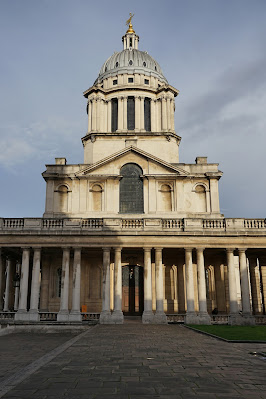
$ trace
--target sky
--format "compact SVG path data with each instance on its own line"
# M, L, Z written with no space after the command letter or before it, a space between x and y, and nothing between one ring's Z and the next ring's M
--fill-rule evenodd
M46 164L54 164L54 157L66 157L68 164L83 163L83 150L80 138L86 134L87 128L86 99L81 94L93 84L103 63L113 52L122 50L121 36L126 32L125 24L130 12L134 13L133 26L140 39L139 49L148 52L160 65L169 83L181 92L176 99L175 130L182 138L180 146L180 163L194 163L196 156L208 156L208 162L219 163L219 168L224 174L219 183L221 212L227 217L266 218L266 182L265 173L266 125L266 0L260 0L159 0L103 0L99 1L83 0L0 0L0 182L1 186L0 205L0 217L42 217L45 204L45 182L41 176Z

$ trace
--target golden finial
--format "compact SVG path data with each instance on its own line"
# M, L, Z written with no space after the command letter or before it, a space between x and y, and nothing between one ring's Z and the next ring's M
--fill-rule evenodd
M135 33L134 28L133 30L133 26L131 22L131 21L134 16L134 14L129 13L130 17L129 18L126 22L126 25L128 25L128 29L126 33Z

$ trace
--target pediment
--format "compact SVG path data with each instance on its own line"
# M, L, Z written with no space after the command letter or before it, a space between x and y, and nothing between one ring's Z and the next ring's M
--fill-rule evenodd
M161 174L186 176L190 174L183 169L166 162L138 148L133 146L129 146L91 165L87 166L75 174L77 177L92 174L108 174L119 175L118 171L124 163L130 162L134 162L139 164L142 168L144 174L153 175L163 175Z

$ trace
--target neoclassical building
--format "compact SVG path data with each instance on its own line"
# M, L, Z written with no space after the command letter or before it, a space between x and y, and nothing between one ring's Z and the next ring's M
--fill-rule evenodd
M193 164L179 163L179 145L182 138L175 132L174 113L178 90L169 84L159 64L145 51L139 50L139 37L133 29L130 17L128 30L122 39L123 51L113 53L104 63L94 84L83 93L87 103L88 129L82 140L84 151L84 163L68 165L65 158L55 158L55 164L47 164L43 177L46 182L46 203L43 218L0 219L1 322L28 323L78 323L93 318L103 323L123 323L124 317L140 316L143 323L166 323L170 321L204 324L214 323L237 324L265 323L266 267L266 219L227 219L220 213L218 184L222 174L216 163L208 163L206 156L198 156Z

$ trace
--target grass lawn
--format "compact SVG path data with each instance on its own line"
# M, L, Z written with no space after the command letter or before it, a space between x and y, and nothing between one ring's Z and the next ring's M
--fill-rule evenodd
M266 341L266 326L239 326L217 325L189 325L194 329L209 333L229 340L240 340L261 341Z

